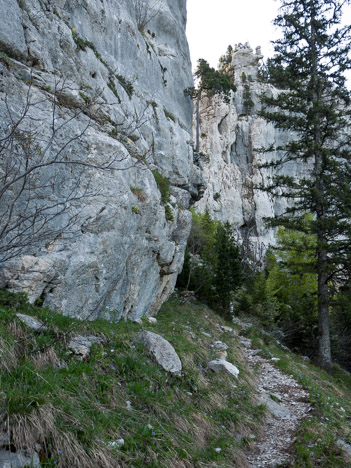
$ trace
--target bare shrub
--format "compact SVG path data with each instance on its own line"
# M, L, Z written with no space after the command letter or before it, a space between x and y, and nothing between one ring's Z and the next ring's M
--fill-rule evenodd
M33 83L32 74L26 78L27 90L22 96L13 97L11 102L6 93L2 100L4 113L0 130L0 267L8 260L19 256L29 249L48 246L63 238L71 238L79 234L85 208L90 200L104 194L101 189L92 188L96 171L116 171L127 170L137 166L144 168L141 160L125 164L127 156L123 154L110 154L97 163L85 159L71 151L77 143L84 148L86 131L93 126L98 130L107 120L106 103L101 99L99 91L91 97L80 93L82 100L70 98L77 95L77 90L71 89L65 80L56 80L54 88L47 92L38 92ZM125 113L121 121L115 123L115 132L113 136L124 136L136 131L147 121L146 108L140 112Z
M162 0L134 0L134 6L137 23L139 31L143 33L148 23L158 15L160 11L162 3Z

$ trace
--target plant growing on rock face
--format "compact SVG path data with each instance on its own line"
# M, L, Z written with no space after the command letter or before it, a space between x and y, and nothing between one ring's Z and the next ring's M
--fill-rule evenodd
M254 107L254 103L252 99L250 85L247 83L244 84L243 102L244 108L246 115L249 115Z
M230 102L230 93L236 90L235 86L228 75L222 73L209 66L207 61L203 59L199 59L197 69L194 74L199 82L198 88L191 87L184 90L184 94L196 99L196 140L195 151L199 153L200 145L200 110L199 108L202 95L204 93L208 96L213 96L217 94L222 96L225 102Z
M219 72L220 72L229 76L232 77L234 76L234 69L232 63L234 48L230 45L229 45L225 54L220 57L219 62L218 68Z
M162 0L133 0L133 6L139 31L142 33L144 33L146 27L150 22L152 20L159 14L162 4Z
M169 203L170 199L170 183L167 177L163 176L159 171L155 170L151 172L153 173L153 174L159 190L161 194L161 201L164 205L165 204Z

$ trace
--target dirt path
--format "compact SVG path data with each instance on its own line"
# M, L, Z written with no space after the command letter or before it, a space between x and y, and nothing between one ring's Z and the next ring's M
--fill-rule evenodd
M291 377L285 374L274 366L274 357L270 360L260 356L259 351L252 349L251 340L240 336L240 341L243 348L243 353L253 370L258 379L258 400L266 405L269 411L263 430L264 435L255 448L247 457L250 466L255 468L268 467L274 467L278 464L285 462L289 462L289 449L295 438L297 428L302 420L308 417L311 410L311 406L308 401L309 394Z

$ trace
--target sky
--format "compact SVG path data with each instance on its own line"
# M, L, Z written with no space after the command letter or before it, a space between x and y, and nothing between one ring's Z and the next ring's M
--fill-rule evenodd
M272 21L276 17L280 1L276 0L187 0L188 20L187 33L193 68L195 69L198 58L206 59L212 67L217 67L219 57L225 53L229 44L233 46L237 43L249 43L254 50L257 46L262 46L262 53L266 58L273 55L273 48L269 41L279 37L279 31L273 26ZM344 22L351 25L351 7L348 7L344 15Z

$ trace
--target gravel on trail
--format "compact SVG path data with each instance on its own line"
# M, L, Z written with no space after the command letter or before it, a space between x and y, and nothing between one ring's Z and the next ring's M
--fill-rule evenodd
M265 404L268 410L268 415L265 421L261 438L247 456L247 461L252 468L274 467L283 463L290 463L290 449L295 440L298 427L303 420L311 416L312 407L309 401L309 393L291 376L284 373L273 364L279 359L273 357L268 359L260 355L260 350L253 349L251 339L241 336L240 341L244 356L257 377L257 397L258 403ZM247 328L248 324L242 323L243 328Z

